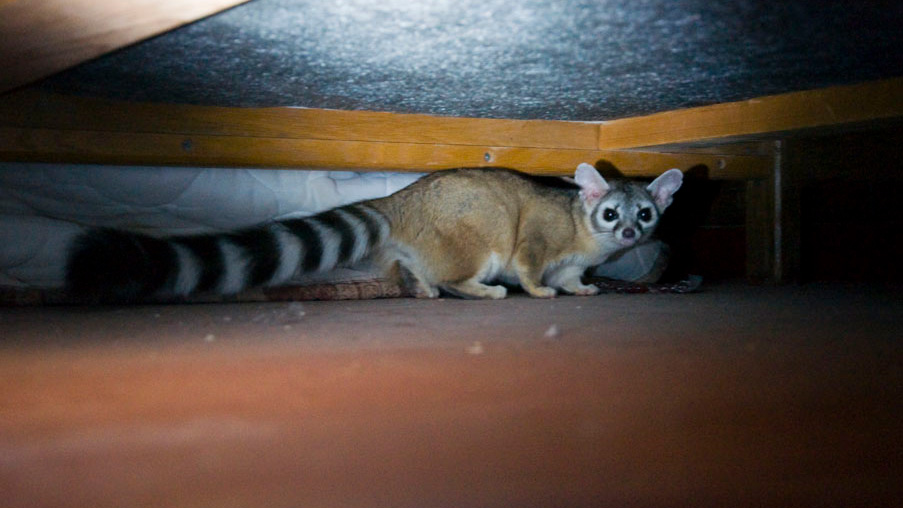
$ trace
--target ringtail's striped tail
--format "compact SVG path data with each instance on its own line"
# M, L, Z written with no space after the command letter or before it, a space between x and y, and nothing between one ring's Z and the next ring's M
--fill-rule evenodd
M353 264L367 257L385 241L389 234L389 224L385 217L365 201L327 211L310 217L282 220L225 233L157 238L140 233L104 228L89 230L75 239L69 253L66 269L67 289L72 296L91 301L132 301L150 297L176 297L199 293L233 294L252 287L276 285L287 281L297 274L325 271Z

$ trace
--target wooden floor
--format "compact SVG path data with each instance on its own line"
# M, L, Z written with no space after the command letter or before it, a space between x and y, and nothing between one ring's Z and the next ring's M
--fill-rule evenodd
M898 289L809 285L776 288L709 284L702 293L686 295L612 295L539 301L517 296L501 302L389 300L372 301L117 307L0 308L0 496L3 506L177 507L742 506L901 506L903 470L903 302Z

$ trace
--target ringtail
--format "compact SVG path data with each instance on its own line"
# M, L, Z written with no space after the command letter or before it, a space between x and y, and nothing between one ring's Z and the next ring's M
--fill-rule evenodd
M550 298L561 292L577 295L594 295L599 289L580 280L586 269L649 238L682 182L682 172L671 168L647 185L626 181L606 181L592 165L580 163L569 186L550 186L529 175L503 168L470 168L435 172L387 197L363 201L303 218L284 219L225 233L163 237L107 228L89 230L74 240L66 266L67 287L72 295L97 301L127 301L150 297L176 297L205 292L232 294L251 287L280 285L300 273L321 272L370 260L388 279L398 282L414 297L435 298L442 292L466 298L504 299L508 286L519 286L533 297Z

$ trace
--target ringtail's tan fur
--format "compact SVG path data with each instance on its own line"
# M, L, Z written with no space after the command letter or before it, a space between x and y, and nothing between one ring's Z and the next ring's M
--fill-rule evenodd
M499 299L506 296L506 286L490 284L495 280L519 285L533 297L552 298L559 291L579 295L592 295L598 293L598 287L583 284L580 279L587 268L601 263L614 253L641 241L639 237L622 241L600 229L593 219L605 197L620 203L626 190L610 186L592 166L584 164L578 168L574 180L580 187L579 193L547 188L518 173L496 169L472 169L433 174L387 198L372 201L371 205L387 217L392 226L390 239L379 257L380 264L390 275L402 281L419 297L437 297L441 288L462 297ZM656 206L655 221L670 202L682 179L679 170L671 170L645 190L635 184L627 184L634 193L647 198L634 206Z
M300 272L321 272L371 259L386 276L401 283L416 297L435 298L443 290L460 297L501 299L508 293L504 284L519 285L533 297L550 298L561 292L592 296L599 290L580 281L585 270L606 260L611 255L647 239L683 181L680 170L668 170L647 186L627 181L606 182L592 166L582 163L576 170L572 189L545 185L527 175L507 169L459 169L433 173L390 196L340 207L307 218L283 220L222 234L157 238L137 233L106 229L90 230L74 242L67 267L68 287L72 293L100 300L130 300L163 295L181 296L197 292L233 293L254 286L282 284Z

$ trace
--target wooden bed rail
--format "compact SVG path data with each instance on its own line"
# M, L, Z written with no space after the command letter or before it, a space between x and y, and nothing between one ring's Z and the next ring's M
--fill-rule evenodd
M652 176L674 166L683 169L701 165L709 166L712 179L767 178L772 161L754 153L670 153L657 150L609 150L598 147L600 124L584 122L535 121L441 117L422 115L292 108L242 108L134 103L24 91L0 97L0 160L26 162L89 163L128 165L151 165L423 171L465 166L508 166L539 174L570 174L581 161L613 166L626 176Z
M627 118L605 123L600 127L599 149L613 149L700 142L707 140L745 139L766 137L773 139L810 134L814 131L846 129L871 126L878 123L903 119L903 77L853 85L794 92L708 106L666 112L639 117Z
M651 176L671 167L687 168L702 164L711 167L715 178L766 177L771 163L754 156L669 153L598 149L599 123L458 118L421 115L291 108L240 108L134 103L23 92L0 98L0 159L8 161L242 167L357 169L362 170L422 171L464 166L509 166L536 173L569 174L581 162L605 161L629 176Z
M774 166L773 154L740 149L733 143L754 140L773 140L817 130L838 129L903 118L903 78L855 85L787 94L598 123L441 117L427 115L292 108L239 108L114 101L105 99L54 95L28 90L0 95L0 161L148 165L425 171L464 166L507 166L542 174L570 174L579 162L599 162L613 166L626 176L651 176L671 167L707 166L711 179L768 179Z

